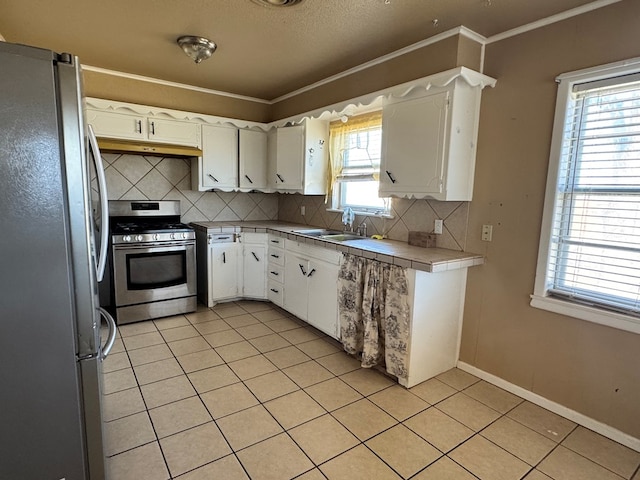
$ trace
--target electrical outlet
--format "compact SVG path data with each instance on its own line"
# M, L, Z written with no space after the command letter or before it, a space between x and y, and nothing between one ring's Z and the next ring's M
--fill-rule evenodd
M300 207L301 211L301 215L304 216L305 216L306 210L305 206L303 205Z
M481 239L484 241L491 242L492 240L492 232L493 226L491 225L483 225L482 228L482 232Z
M443 232L443 220L439 219L436 219L434 223L434 233L437 234L442 234Z

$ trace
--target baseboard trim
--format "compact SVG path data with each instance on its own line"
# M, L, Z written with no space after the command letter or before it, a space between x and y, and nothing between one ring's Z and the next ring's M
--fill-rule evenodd
M566 418L584 427L594 431L631 449L640 452L640 439L634 437L612 427L573 410L514 384L494 375L459 360L456 365L460 369L520 397Z

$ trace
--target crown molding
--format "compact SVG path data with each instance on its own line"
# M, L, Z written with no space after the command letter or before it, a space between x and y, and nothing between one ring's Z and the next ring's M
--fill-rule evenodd
M622 1L620 0L596 0L594 2L580 6L540 20L494 35L488 38L486 44L490 44L540 28L562 21L566 19L586 13Z
M309 85L274 99L270 102L273 104L283 101L332 82L383 63L411 52L439 42L446 39L457 35L461 35L484 45L487 39L481 35L463 26L459 26L408 46L377 58Z

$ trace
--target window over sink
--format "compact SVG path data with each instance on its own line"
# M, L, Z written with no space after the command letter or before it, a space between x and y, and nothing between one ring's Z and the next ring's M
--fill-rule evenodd
M331 208L337 210L343 210L348 207L352 208L356 213L368 215L388 215L390 211L390 198L379 198L378 193L381 152L382 124L382 110L370 113L349 117L345 117L330 124L330 179L328 199L331 203Z

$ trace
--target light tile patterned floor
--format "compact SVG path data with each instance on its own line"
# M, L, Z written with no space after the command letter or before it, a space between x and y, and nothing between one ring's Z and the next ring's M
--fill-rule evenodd
M361 369L357 361L343 353L338 343L267 302L234 302L191 314L121 326L115 347L104 365L104 410L109 480L286 479L391 479L444 480L451 479L526 480L640 480L640 454L455 368L408 391L377 371Z

